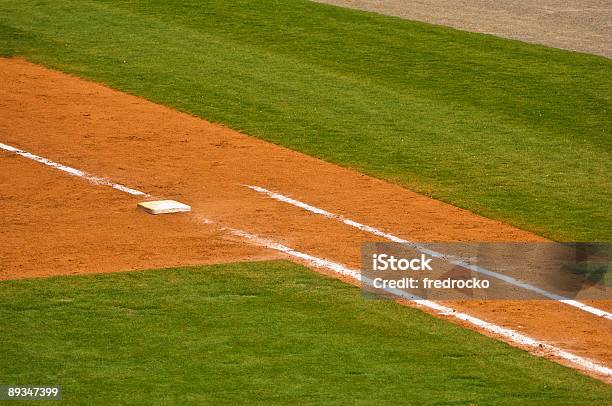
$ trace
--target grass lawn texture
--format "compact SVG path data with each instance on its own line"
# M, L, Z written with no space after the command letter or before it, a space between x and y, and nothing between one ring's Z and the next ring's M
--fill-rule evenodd
M0 282L0 340L3 344L0 360L0 382L7 384L61 384L64 400L86 404L233 403L332 403L395 404L399 403L492 404L606 404L612 402L612 389L607 385L562 366L394 302L362 299L358 289L291 263L279 261L83 276Z
M180 1L126 1L0 0L0 55L17 55L155 101L313 156L398 183L428 195L560 241L612 241L612 60L601 57L565 51L389 17L298 0Z

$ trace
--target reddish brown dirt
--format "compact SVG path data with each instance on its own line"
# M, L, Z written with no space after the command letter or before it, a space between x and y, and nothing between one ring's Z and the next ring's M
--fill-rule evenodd
M18 148L161 197L176 199L193 206L193 213L153 217L135 209L136 203L143 200L103 186L96 185L8 152L0 152L0 279L116 271L243 260L279 258L276 253L227 237L216 224L243 229L299 250L358 268L360 244L377 239L356 229L264 197L240 185L253 183L416 241L542 241L540 237L420 195L396 186L241 134L171 109L20 60L0 59L0 141ZM452 303L454 307L494 323L514 329L608 365L612 364L612 323L559 303L548 301ZM214 220L213 225L203 223L203 218ZM597 303L601 307L610 308L609 303Z

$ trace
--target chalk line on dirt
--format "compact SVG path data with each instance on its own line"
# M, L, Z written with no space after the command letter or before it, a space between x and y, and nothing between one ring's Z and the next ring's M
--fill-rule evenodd
M473 325L513 343L540 351L544 351L549 355L558 357L574 364L585 370L607 376L612 376L612 369L549 344L542 342L510 329L490 323L470 315L408 293L398 289L384 287L386 292L398 298L410 301L434 311L439 315L450 316ZM373 281L355 270L350 269L343 265L335 262L313 256L293 249L284 245L238 229L227 229L231 234L263 247L275 250L301 260L314 267L327 269L341 275L349 277L368 286L373 286ZM531 352L537 355L542 354Z
M385 288L384 290L398 298L407 300L429 309L443 316L450 316L473 325L483 330L503 338L508 342L533 349L532 354L542 356L541 350L550 355L563 359L586 371L603 375L608 377L612 375L612 369L549 344L538 341L513 330L496 325L431 301L419 297L397 289ZM301 260L313 267L327 269L365 284L372 286L374 282L355 270L350 269L341 264L298 251L284 245L241 230L221 227L233 235L242 239L246 242L277 251ZM143 192L93 175L80 170L54 162L50 160L2 143L0 143L0 148L75 176L83 178L96 185L105 185L131 195L142 196L151 196ZM197 217L203 224L212 225L213 221L203 218ZM324 213L331 214L320 209L316 209Z
M371 226L365 225L347 218L341 215L336 214L264 188L259 186L251 185L243 185L252 190L265 195L272 199L292 205L321 216L341 222L347 225L394 242L406 245L418 251L429 255L433 257L442 259L450 263L472 271L492 277L521 288L541 295L548 298L579 309L605 319L612 320L612 313L608 312L569 298L542 289L520 280L513 277L501 274L471 263L467 260L435 251L414 242L409 241Z
M12 146L0 143L0 149L10 152L35 161L56 169L67 173L71 175L83 178L96 185L108 186L120 191L136 196L151 196L143 192L111 181L107 179L94 176L80 170L67 166L58 163L34 154L22 150Z

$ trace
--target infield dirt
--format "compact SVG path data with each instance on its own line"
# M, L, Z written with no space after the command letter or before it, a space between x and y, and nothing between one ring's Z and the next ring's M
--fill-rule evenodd
M107 187L98 186L8 152L0 152L0 279L106 272L235 261L279 258L278 254L226 235L215 224L242 229L310 254L359 268L360 243L376 240L370 234L283 203L268 199L243 186L250 183L270 189L415 241L544 241L541 237L431 199L394 185L244 135L232 130L111 89L17 59L0 59L0 141L24 150L143 191L160 198L179 200L193 207L193 213L153 217L135 209L140 199ZM553 301L495 302L453 302L453 307L499 325L505 326L608 365L612 364L610 321ZM609 310L612 304L600 302L596 306Z

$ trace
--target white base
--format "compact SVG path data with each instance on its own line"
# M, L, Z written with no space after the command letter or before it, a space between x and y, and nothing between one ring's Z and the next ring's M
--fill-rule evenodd
M185 204L172 200L163 200L161 201L151 201L140 203L136 206L141 209L150 214L156 215L159 214L163 214L181 212L187 212L191 211L191 207Z

